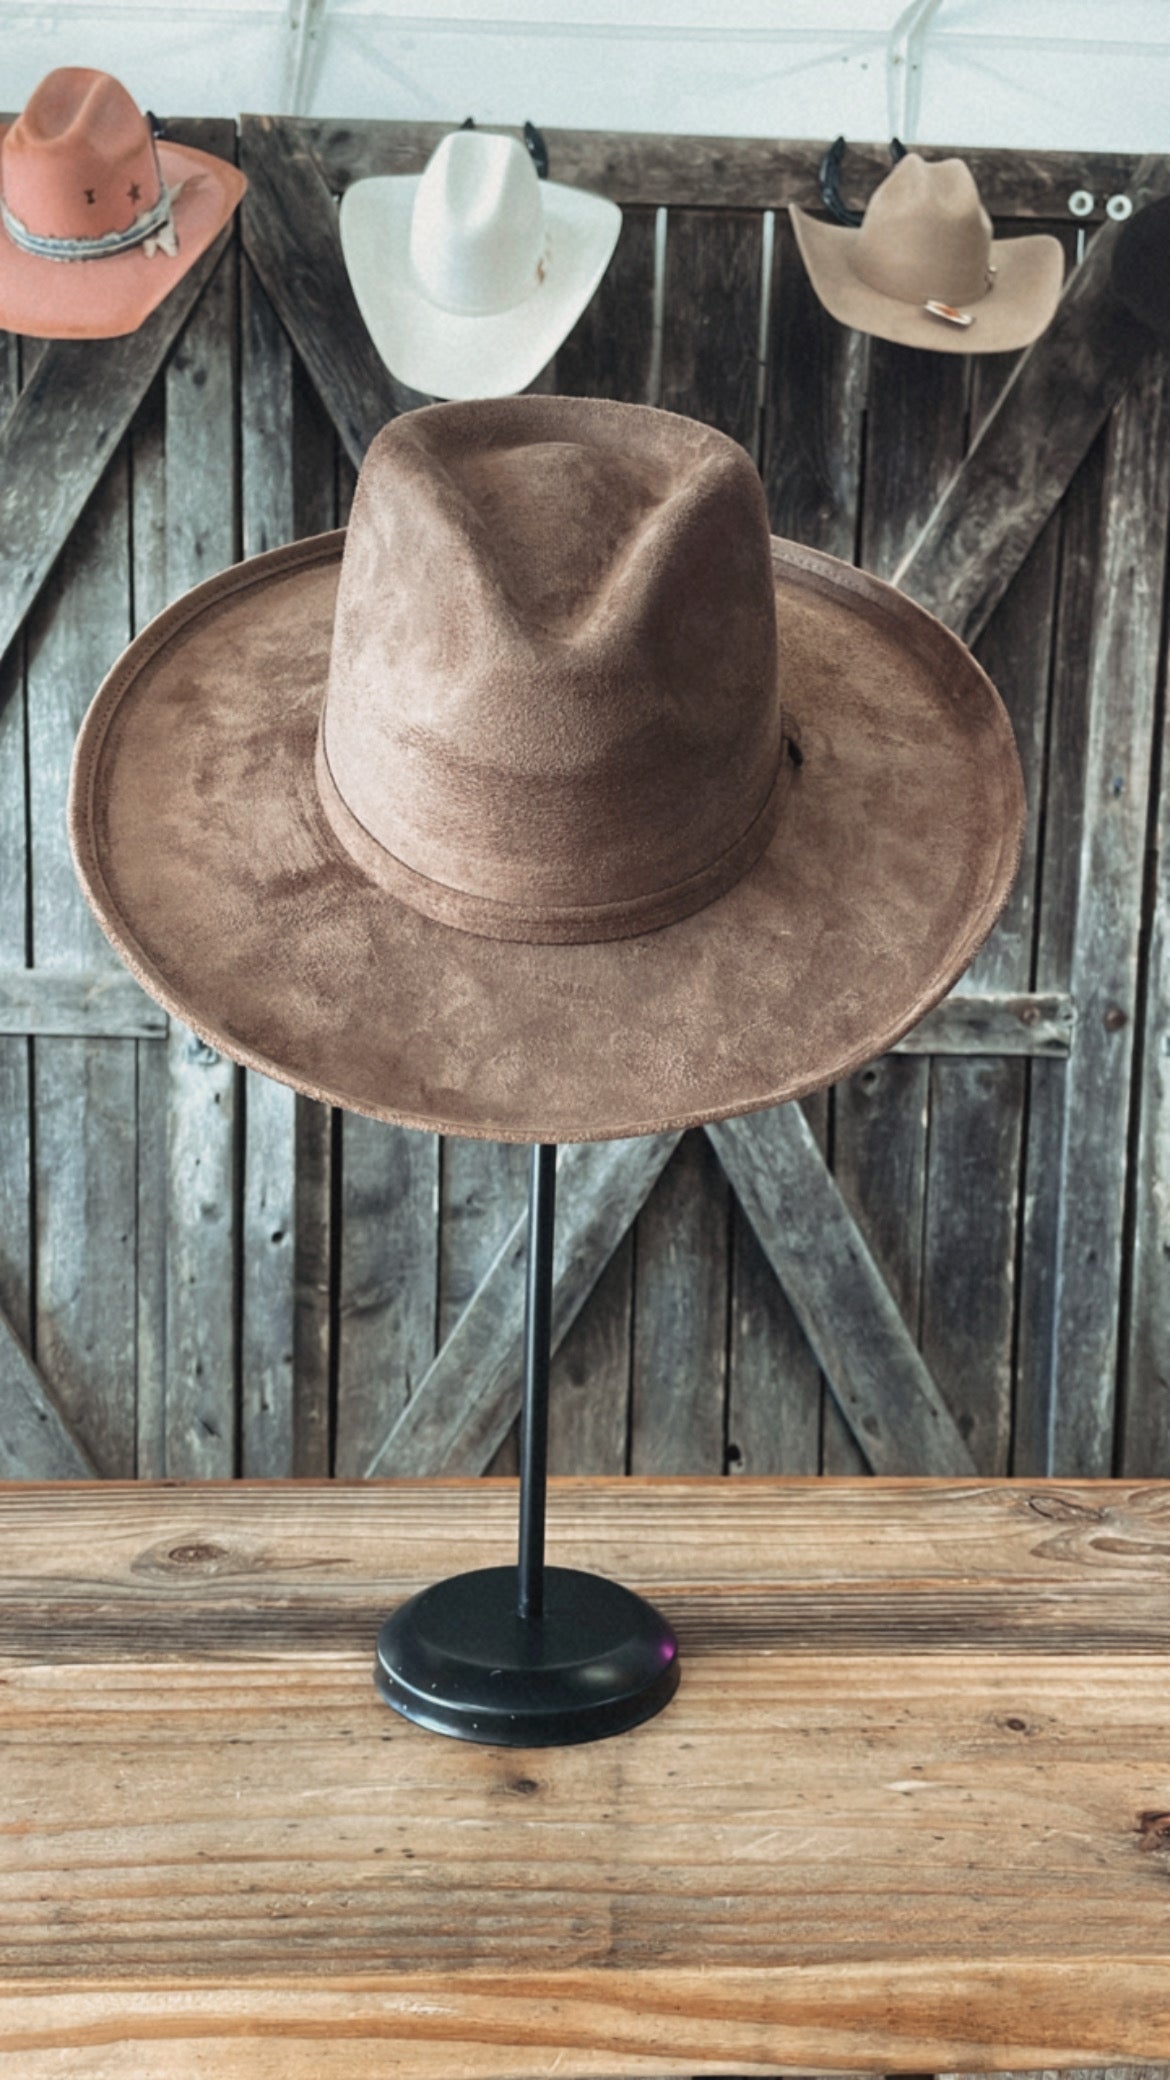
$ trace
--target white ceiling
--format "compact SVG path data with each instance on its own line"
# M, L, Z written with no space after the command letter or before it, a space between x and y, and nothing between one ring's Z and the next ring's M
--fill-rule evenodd
M889 133L892 114L906 140L1089 150L1170 150L1170 0L911 0L680 0L415 0L404 10L377 0L23 0L0 0L0 106L18 107L47 69L69 62L97 64L120 75L140 102L162 114L235 114L244 109L371 117L535 121L542 125L786 136L877 138Z

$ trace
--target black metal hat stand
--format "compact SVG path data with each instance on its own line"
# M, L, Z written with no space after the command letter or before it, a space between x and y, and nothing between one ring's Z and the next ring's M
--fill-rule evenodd
M515 1748L572 1745L623 1732L661 1711L678 1686L678 1642L660 1613L630 1590L595 1574L545 1565L548 1417L556 1167L556 1147L540 1144L531 1150L520 1479L518 1564L472 1571L441 1581L416 1595L386 1619L378 1635L375 1680L385 1702L423 1728L476 1742Z

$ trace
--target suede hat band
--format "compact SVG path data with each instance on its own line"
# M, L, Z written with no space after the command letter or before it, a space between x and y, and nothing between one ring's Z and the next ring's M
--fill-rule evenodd
M862 571L768 535L759 479L734 442L679 415L598 400L533 396L434 406L399 418L377 436L364 462L348 531L273 549L195 587L138 635L98 692L76 740L68 816L76 870L102 927L143 987L213 1047L318 1099L414 1128L506 1141L581 1141L669 1131L774 1105L847 1075L897 1040L955 982L1000 913L1019 861L1024 797L1012 730L995 690L959 639L910 600Z

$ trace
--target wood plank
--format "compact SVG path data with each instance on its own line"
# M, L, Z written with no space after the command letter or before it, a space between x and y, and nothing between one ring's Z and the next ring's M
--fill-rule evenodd
M1087 1660L1106 1651L1137 1657L1170 1653L1166 1483L1116 1479L1094 1483L924 1479L556 1479L550 1487L549 1552L554 1564L596 1569L610 1540L621 1550L615 1573L679 1616L692 1655L739 1649L848 1658L860 1649L896 1655L908 1625L920 1651L957 1657L973 1651L1063 1655L1070 1683ZM185 1660L225 1675L241 1657L301 1668L306 1652L367 1655L380 1616L426 1582L479 1565L515 1561L516 1490L506 1483L426 1478L387 1482L93 1484L67 1489L0 1483L0 1657L3 1667L97 1665L139 1654L152 1665ZM743 1617L733 1640L726 1629L733 1601ZM623 1751L592 1747L593 1759Z
M215 268L231 233L224 231L136 332L116 340L52 341L18 401L0 427L0 655L14 638L151 384Z
M629 1414L634 1292L635 1231L632 1227L619 1243L554 1356L550 1374L549 1471L561 1475L620 1475L627 1471L629 1452Z
M953 1473L970 1469L970 1454L913 1341L899 1309L820 1154L800 1107L791 1104L750 1118L717 1123L706 1128L739 1199L816 1354L843 1416L875 1472Z
M0 1306L25 1344L31 1340L33 1309L33 1219L31 1049L25 1038L0 1036ZM23 968L28 958L27 738L24 705L24 646L18 641L0 661L0 962L6 970ZM12 409L20 384L20 343L16 335L0 332L0 420Z
M523 1146L462 1141L453 1137L443 1143L439 1247L438 1343L440 1347L456 1325L515 1222L521 1218L527 1201L529 1151ZM511 1427L483 1471L490 1475L514 1476L519 1470L519 1423Z
M291 1476L295 1469L296 1162L296 1095L288 1088L250 1071L240 1081L244 1120L241 1224L240 1425L242 1471L251 1476ZM287 336L247 262L241 268L241 348L239 378L242 546L247 557L295 539L293 356Z
M30 1351L69 1426L97 1468L107 1476L133 1473L136 1457L135 1374L136 1298L136 1050L122 1039L45 1038L34 1045L35 1288ZM124 446L111 463L30 615L27 638L32 956L38 968L122 972L90 912L75 878L67 840L65 807L75 735L94 691L129 639L128 460Z
M125 971L80 970L76 972L8 967L0 971L0 1034L100 1038L165 1039L168 1017ZM24 851L22 831L20 851Z
M1126 1147L1138 1002L1138 966L1152 751L1165 580L1165 546L1170 496L1170 455L1148 434L1168 405L1170 378L1157 362L1137 380L1112 421L1106 461L1106 501L1089 665L1089 718L1077 914L1072 953L1072 992L1079 1006L1078 1038L1069 1063L1055 1265L1055 1324L1051 1370L1050 1463L1055 1468L1101 1473L1112 1466L1127 1180Z
M341 1115L305 1097L296 1098L296 1211L294 1361L294 1472L299 1476L325 1476L332 1468L335 1389L334 1351L339 1269ZM297 538L331 529L337 522L337 436L304 368L294 354L292 362L294 525Z
M1058 503L1108 415L1140 369L1156 356L1152 336L1115 301L1109 290L1112 255L1121 226L1108 222L1095 236L1085 258L1069 280L1053 324L1022 359L975 442L895 572L895 581L970 642L977 637ZM1137 167L1130 192L1137 208L1170 192L1170 157L1150 156Z
M336 210L303 128L279 117L244 117L240 127L240 162L251 183L241 211L244 246L258 277L304 363L354 465L358 466L374 434L404 403L418 402L413 393L405 397L383 364L362 322L342 258Z
M0 1310L0 1479L19 1482L91 1479L98 1469L62 1414L56 1400L4 1312Z
M239 1071L176 1021L171 1022L167 1043L169 1094L168 1131L165 1471L179 1477L227 1477L236 1471L239 1282L236 1260L239 1215L237 1161ZM166 372L166 573L171 599L233 562L237 552L237 488L235 479L234 370L237 312L235 253L230 251L214 274Z
M630 1469L637 1474L722 1473L725 1469L725 1404L727 1365L729 1192L726 1177L705 1135L697 1131L684 1137L643 1208L636 1227L636 1272L630 1412Z
M808 210L821 210L817 169L830 140L784 140L721 136L544 128L554 180L603 192L623 205L696 207L717 210L740 208L781 209L794 201ZM1129 189L1140 161L1136 153L1072 153L932 144L921 147L929 157L962 156L971 167L987 209L994 218L1062 218L1072 190L1086 185L1095 197L1095 208L1085 223L1104 222L1106 198ZM318 157L330 187L339 194L351 181L374 174L419 173L437 145L459 121L419 122L308 118L289 126ZM889 170L888 139L849 143L845 185L848 196L859 208Z
M820 1369L796 1316L743 1211L733 1195L729 1322L726 1469L734 1475L815 1474L819 1468L822 1422Z
M166 1048L151 1043L166 1036L167 1022L164 1015L159 1030L136 1044L136 1468L139 1479L158 1478L165 1472L167 1113L169 1084ZM166 546L165 375L156 378L135 418L130 432L132 622L135 635L166 605Z
M669 211L667 225L662 342L661 405L714 425L744 445L754 457L758 452L759 347L763 236L761 214L676 210Z
M795 243L787 211L775 216L764 391L761 469L773 531L852 561L857 547L863 462L869 339L832 321L816 296ZM799 1473L825 1471L861 1471L864 1463L828 1391L807 1340L740 1207L733 1208L728 1456L730 1471ZM827 1092L807 1101L802 1108L823 1154L829 1150L832 1102Z
M556 385L561 394L605 397L628 402L654 402L650 394L654 355L654 303L656 212L635 207L625 210L617 248L597 292L556 355Z
M926 1055L1067 1057L1073 1041L1076 1015L1072 997L1061 991L963 990L954 992L932 1011L891 1052Z
M836 324L818 301L796 246L787 214L775 219L761 468L774 533L852 561L857 547L869 344L867 336Z
M1167 710L1164 703L1155 808L1153 881L1148 948L1141 1017L1142 1041L1134 1183L1133 1254L1119 1457L1122 1472L1138 1467L1159 1475L1170 1470L1170 1310L1166 1305L1167 1267L1170 1262L1170 862L1168 818L1170 775Z
M1089 660L1101 521L1106 436L1103 432L1078 472L1060 510L1060 564L1051 669L1052 688L1044 788L1045 817L1040 851L1034 965L1038 987L1068 989L1077 903L1089 707ZM1031 1064L1023 1179L1022 1238L1017 1344L1017 1377L1024 1389L1017 1394L1012 1451L1015 1472L1041 1473L1048 1467L1056 1250L1066 1078L1061 1066L1040 1061Z
M361 1475L427 1375L435 1355L438 1294L439 1145L437 1137L347 1115L342 1121L342 1229L337 1348L336 1472L345 1478ZM398 1471L391 1458L381 1469L390 1474Z
M833 1099L833 1172L914 1340L918 1336L921 1315L930 1082L930 1063L920 1057L873 1065L836 1087ZM870 342L863 512L860 517L858 561L888 579L963 453L969 372L964 358L901 348L876 340ZM852 1471L850 1459L833 1437L839 1411L827 1402L825 1414L826 1468L834 1472ZM851 1441L865 1452L865 1440L854 1433ZM908 1461L905 1471L921 1470Z
M365 1468L368 1475L483 1471L512 1424L519 1406L526 1218L522 1215L514 1224L477 1291L407 1405ZM558 1227L554 1268L552 1340L556 1350L643 1204L680 1138L675 1134L621 1142L575 1145L560 1151L558 1162Z
M428 1737L389 1718L368 1682L374 1616L443 1570L496 1563L509 1553L515 1498L491 1483L7 1490L0 1498L0 1718L8 1834L0 1883L0 2056L21 2079L90 2068L113 2080L143 2071L178 2080L214 2060L255 2080L383 2080L389 2069L426 2080L514 2080L518 2072L742 2071L1067 2069L1167 2057L1163 1707L1170 1647L1165 1487L1155 1484L711 1482L558 1483L549 1516L555 1558L637 1583L671 1614L683 1640L685 1679L671 1708L626 1740L518 1755Z
M936 1057L932 1063L920 1347L983 1472L1003 1474L1010 1464L1012 1429L1020 1401L1035 1392L1030 1376L1014 1374L1021 1169L1027 1098L1027 1064L1011 1059L958 1061ZM1048 716L1059 524L1049 524L992 618L980 647L980 657L1005 698L1021 755L1028 815L1020 870L1004 916L964 978L954 1002L965 1001L968 991L1026 989L1031 975L1036 912L1038 848L1043 812L1044 750ZM1053 1052L1067 1050L1073 1031L1073 1004L1065 998L1054 1003ZM1027 999L1028 1014L1040 1024L1036 999Z

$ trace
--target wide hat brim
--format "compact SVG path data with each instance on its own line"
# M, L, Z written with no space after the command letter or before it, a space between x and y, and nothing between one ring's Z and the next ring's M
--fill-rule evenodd
M206 582L163 613L131 646L96 696L78 738L68 815L76 868L102 926L144 988L216 1049L319 1100L411 1127L501 1141L587 1141L680 1128L775 1105L833 1081L888 1048L942 996L968 963L1005 903L1020 853L1024 796L1013 734L999 696L969 652L942 625L882 582L816 552L776 542L774 560L783 708L801 748L770 849L726 895L681 922L625 940L583 945L506 944L430 921L367 878L336 838L318 797L313 766L344 536L336 533L268 553Z
M352 185L341 199L339 226L343 254L361 316L385 364L396 378L421 394L452 400L516 394L534 380L567 336L594 295L612 256L621 227L621 210L610 200L555 182L540 183L546 242L543 276L523 301L503 311L483 314L455 313L432 302L417 279L410 255L412 214L421 176L371 176Z
M928 313L924 306L894 298L870 286L855 270L857 229L825 223L793 205L789 205L795 237L819 301L839 323L890 342L948 353L974 354L1021 349L1042 335L1054 316L1062 291L1064 256L1059 240L1045 233L991 243L991 264L995 269L994 285L987 295L968 307L974 322L965 328Z
M199 150L161 140L156 145L161 175L169 187L183 186L172 207L179 248L173 257L158 249L148 257L143 246L92 260L63 261L30 254L14 243L0 220L0 329L47 339L95 339L122 336L138 328L211 244L238 205L246 189L246 179L233 164Z

